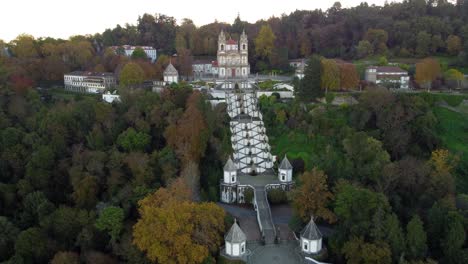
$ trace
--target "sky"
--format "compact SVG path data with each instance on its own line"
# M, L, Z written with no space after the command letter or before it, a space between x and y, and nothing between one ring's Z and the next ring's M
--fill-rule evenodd
M30 34L37 38L42 37L67 38L72 35L101 33L107 28L113 28L117 25L136 24L139 16L145 13L153 14L160 13L171 16L176 18L178 22L185 18L191 18L198 27L216 21L232 23L239 12L242 20L252 23L261 19L267 19L272 16L279 16L284 13L288 14L296 10L310 10L318 8L325 10L332 6L336 0L322 0L318 1L310 0L236 0L232 1L198 0L75 0L11 0L3 2L0 6L0 39L9 42L20 34L25 33ZM342 7L349 7L357 5L365 0L341 0ZM383 5L386 0L366 0L370 4Z

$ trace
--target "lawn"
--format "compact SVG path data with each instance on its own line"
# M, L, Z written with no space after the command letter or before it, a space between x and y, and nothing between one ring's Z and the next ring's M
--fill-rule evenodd
M468 114L461 114L442 107L435 107L433 110L439 121L437 128L437 133L442 142L443 146L447 148L452 152L460 155L460 168L468 166ZM468 176L461 172L459 172L456 179L457 193L468 193Z

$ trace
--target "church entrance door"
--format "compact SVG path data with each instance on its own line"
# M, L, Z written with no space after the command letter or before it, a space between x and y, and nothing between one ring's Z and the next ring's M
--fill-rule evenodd
M235 68L231 69L232 74L230 75L233 77L235 77L235 69L233 69Z

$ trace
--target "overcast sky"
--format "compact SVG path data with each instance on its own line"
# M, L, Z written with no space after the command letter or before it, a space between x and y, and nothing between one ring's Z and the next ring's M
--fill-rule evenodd
M118 24L122 25L126 23L135 24L139 15L146 13L152 14L160 13L175 17L179 23L183 18L190 18L198 26L216 21L232 23L239 12L242 20L253 22L273 16L279 16L283 13L288 14L297 9L301 10L305 9L309 10L319 8L325 10L332 6L336 0L322 0L318 1L310 0L235 0L231 1L199 0L75 0L8 0L2 2L0 6L0 39L10 41L20 34L25 33L38 37L48 36L56 38L67 38L72 35L101 33L107 28L113 28ZM358 5L362 0L341 0L342 7L348 7ZM369 4L383 5L386 0L367 0ZM235 3L229 6L229 2Z

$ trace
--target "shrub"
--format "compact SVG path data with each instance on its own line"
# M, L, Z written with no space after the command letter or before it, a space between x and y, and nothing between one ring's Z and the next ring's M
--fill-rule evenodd
M285 191L281 189L273 189L269 191L268 192L268 200L273 204L279 204L287 202L287 195Z
M246 188L244 192L244 199L245 203L252 203L254 197L254 193L252 189L250 188Z

